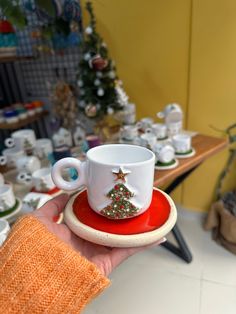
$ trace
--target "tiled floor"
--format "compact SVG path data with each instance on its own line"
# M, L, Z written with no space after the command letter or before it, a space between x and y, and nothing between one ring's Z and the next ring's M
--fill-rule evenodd
M236 256L228 252L211 240L210 234L202 230L201 223L201 216L197 214L191 214L181 211L178 219L178 223L185 236L194 256L192 264L187 264L161 247L149 249L132 257L116 269L111 276L112 286L108 289L88 306L84 312L86 314L203 314L236 314Z

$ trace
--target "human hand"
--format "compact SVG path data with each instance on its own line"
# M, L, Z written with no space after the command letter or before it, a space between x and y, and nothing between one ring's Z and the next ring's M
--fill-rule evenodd
M96 265L100 270L103 275L108 276L112 271L116 267L122 262L129 257L134 254L150 246L135 248L109 248L99 245L90 242L80 238L76 235L64 224L58 224L53 221L54 217L59 215L64 209L67 202L69 198L69 196L65 194L61 194L48 202L40 208L33 212L33 215L41 221L48 229L48 230L54 234L60 239L78 251L85 257ZM165 238L159 241L151 245L151 246L155 246L164 242Z

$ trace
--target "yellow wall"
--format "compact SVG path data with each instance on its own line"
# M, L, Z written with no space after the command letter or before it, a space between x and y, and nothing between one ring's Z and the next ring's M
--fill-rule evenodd
M108 45L110 54L117 64L118 73L131 100L136 103L138 111L138 117L149 116L155 117L156 112L163 108L165 104L175 101L181 104L185 113L185 123L189 130L196 130L206 134L219 135L208 126L211 124L220 128L224 128L235 121L236 113L236 2L232 0L151 0L147 1L135 0L97 0L93 2L98 24L98 30ZM212 158L199 168L173 196L177 202L182 201L185 206L198 210L207 210L211 201L216 179L224 164L228 152L223 152ZM232 175L226 187L232 186L236 178Z

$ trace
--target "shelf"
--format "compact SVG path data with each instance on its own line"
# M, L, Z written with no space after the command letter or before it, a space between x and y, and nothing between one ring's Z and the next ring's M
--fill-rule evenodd
M21 61L23 61L32 60L36 58L32 56L5 56L5 57L0 55L0 63L16 62Z
M0 123L0 130L4 130L2 129L8 130L12 130L21 128L27 125L36 121L37 120L42 118L43 117L48 115L50 113L46 110L44 110L44 111L40 113L36 113L35 115L27 117L26 119L20 120L17 122L13 123L9 123L3 122L5 123Z

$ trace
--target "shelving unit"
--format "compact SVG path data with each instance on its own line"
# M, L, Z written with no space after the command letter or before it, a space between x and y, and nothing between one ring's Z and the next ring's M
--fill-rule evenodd
M7 63L14 62L23 61L32 60L35 58L31 56L5 56L5 57L0 55L0 63Z
M17 122L13 123L9 123L3 122L5 123L0 123L0 130L14 130L22 128L32 123L33 123L38 120L41 119L49 114L50 113L46 110L44 110L44 111L40 113L36 113L35 115L27 117L26 119L20 120Z
M45 118L49 115L49 111L45 110L43 112L30 116L23 120L19 120L18 122L14 123L0 123L0 139L2 136L2 141L4 141L4 137L5 138L9 137L11 132L15 130L29 127L35 130L37 137L41 138L48 137L49 135L47 129Z

